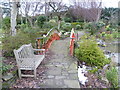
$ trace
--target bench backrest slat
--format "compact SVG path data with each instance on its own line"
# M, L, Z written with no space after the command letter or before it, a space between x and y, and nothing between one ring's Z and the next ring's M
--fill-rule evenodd
M28 45L23 45L18 50L14 50L14 54L15 54L16 59L17 63L20 66L22 65L23 66L23 64L27 65L27 63L28 63L29 66L29 63L33 63L35 61L31 62L31 60L34 58L34 52L32 47L31 44L28 44ZM27 60L29 60L27 61ZM26 63L26 62L28 62ZM26 61L25 61L26 60Z

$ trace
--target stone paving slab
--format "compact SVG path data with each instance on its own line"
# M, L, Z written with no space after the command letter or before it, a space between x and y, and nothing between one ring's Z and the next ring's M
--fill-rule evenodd
M64 80L65 85L69 86L67 87L70 88L80 88L80 86L78 82L78 80Z
M59 40L54 42L51 47L50 50L54 55L52 55L50 60L45 64L45 68L46 67L48 68L44 74L45 79L43 81L45 82L41 83L40 82L40 87L45 88L80 88L78 76L77 65L77 60L76 60L72 57L69 55L69 43L70 39L68 38L64 40Z

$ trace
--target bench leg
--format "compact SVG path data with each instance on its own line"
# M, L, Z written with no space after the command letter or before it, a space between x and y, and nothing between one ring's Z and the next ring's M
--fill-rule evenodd
M21 71L22 70L18 69L19 78L21 79Z
M36 80L36 69L34 69L34 77Z

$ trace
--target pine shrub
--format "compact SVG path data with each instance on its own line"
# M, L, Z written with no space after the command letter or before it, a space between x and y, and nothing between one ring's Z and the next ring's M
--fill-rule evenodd
M96 42L94 37L89 37L85 35L86 36L84 36L81 38L80 47L79 47L75 50L75 54L78 59L87 63L88 65L93 66L103 67L104 65L109 63L109 61L105 56L103 52L98 46Z

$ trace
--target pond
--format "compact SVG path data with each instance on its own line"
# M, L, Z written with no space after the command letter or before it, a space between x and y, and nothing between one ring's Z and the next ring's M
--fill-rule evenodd
M118 49L120 46L120 42L116 41L115 42L109 43L106 42L106 47L100 47L104 50L111 51L111 52L116 53L120 53L120 50Z
M119 68L120 66L119 67L120 63L119 59L120 51L119 49L120 45L120 41L119 43L116 39L116 41L109 41L105 42L106 46L107 47L101 47L101 46L99 47L105 51L110 52L110 53L104 55L109 55L109 56L111 59L113 55L114 57L113 61L116 63L119 63L118 66L115 66ZM88 69L88 67L84 65L83 65L82 69L79 65L78 72L78 74L79 80L82 85L87 85L84 83L89 83L90 81L89 82L90 78L91 77L86 77L85 74L87 71L89 69L91 70L92 68L89 67ZM101 82L96 82L95 80L96 83L101 84ZM93 78L92 81L94 81ZM120 73L119 74L120 76ZM119 77L119 79L120 79L120 78ZM100 87L101 87L101 86L100 85ZM107 86L106 85L106 87L107 87Z
M110 57L114 55L115 57L114 56L114 61L117 63L120 63L120 62L118 62L119 58L117 57L120 55L120 51L119 46L120 48L120 44L119 40L114 41L110 42L112 41L106 41L106 47L99 47L105 51L110 52L112 53L109 53L109 55Z

